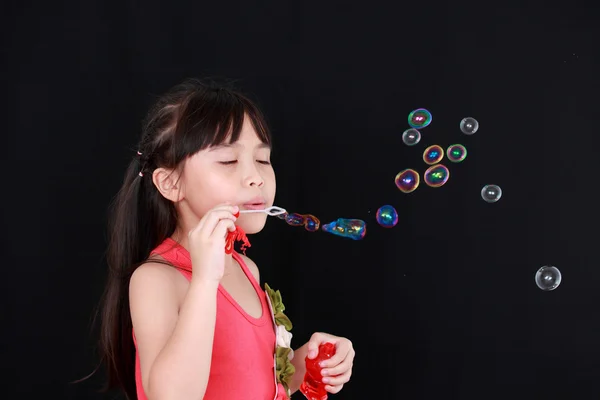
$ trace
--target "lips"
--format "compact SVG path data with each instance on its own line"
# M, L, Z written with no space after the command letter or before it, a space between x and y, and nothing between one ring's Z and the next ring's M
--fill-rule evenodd
M264 209L266 205L266 201L264 198L260 197L256 197L242 204L242 207L246 209Z
M262 210L265 208L265 204L264 203L262 204L247 204L243 205L243 209L252 210Z
M256 197L246 202L242 205L248 206L265 205L267 202L264 197Z

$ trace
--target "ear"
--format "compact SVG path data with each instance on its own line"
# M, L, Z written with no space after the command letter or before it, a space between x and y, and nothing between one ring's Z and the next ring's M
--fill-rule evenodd
M184 198L179 179L180 177L178 173L174 170L162 168L158 168L153 171L152 178L153 183L163 197L175 203L180 201Z

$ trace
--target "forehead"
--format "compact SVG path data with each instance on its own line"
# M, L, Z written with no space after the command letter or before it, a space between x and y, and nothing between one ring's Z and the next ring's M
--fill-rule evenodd
M251 144L255 144L262 143L258 134L252 122L248 116L245 116L244 120L237 142L239 142ZM229 143L230 136L227 141Z
M265 149L270 150L271 146L268 144L261 141L251 122L246 119L237 141L230 144L231 136L228 137L222 144L211 146L208 151L213 151L221 149L231 149L250 150Z

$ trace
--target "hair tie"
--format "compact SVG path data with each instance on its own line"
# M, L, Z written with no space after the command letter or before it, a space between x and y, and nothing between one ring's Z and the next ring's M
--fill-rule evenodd
M137 174L141 177L143 177L144 176L142 171L141 171ZM141 153L138 149L137 151L137 155L140 156L142 155L142 151Z

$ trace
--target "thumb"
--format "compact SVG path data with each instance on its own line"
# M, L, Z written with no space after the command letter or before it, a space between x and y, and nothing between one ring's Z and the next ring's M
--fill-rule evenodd
M308 355L307 355L309 359L313 359L317 356L319 351L319 347L324 338L320 335L316 333L311 336L311 338L307 345L308 351Z

